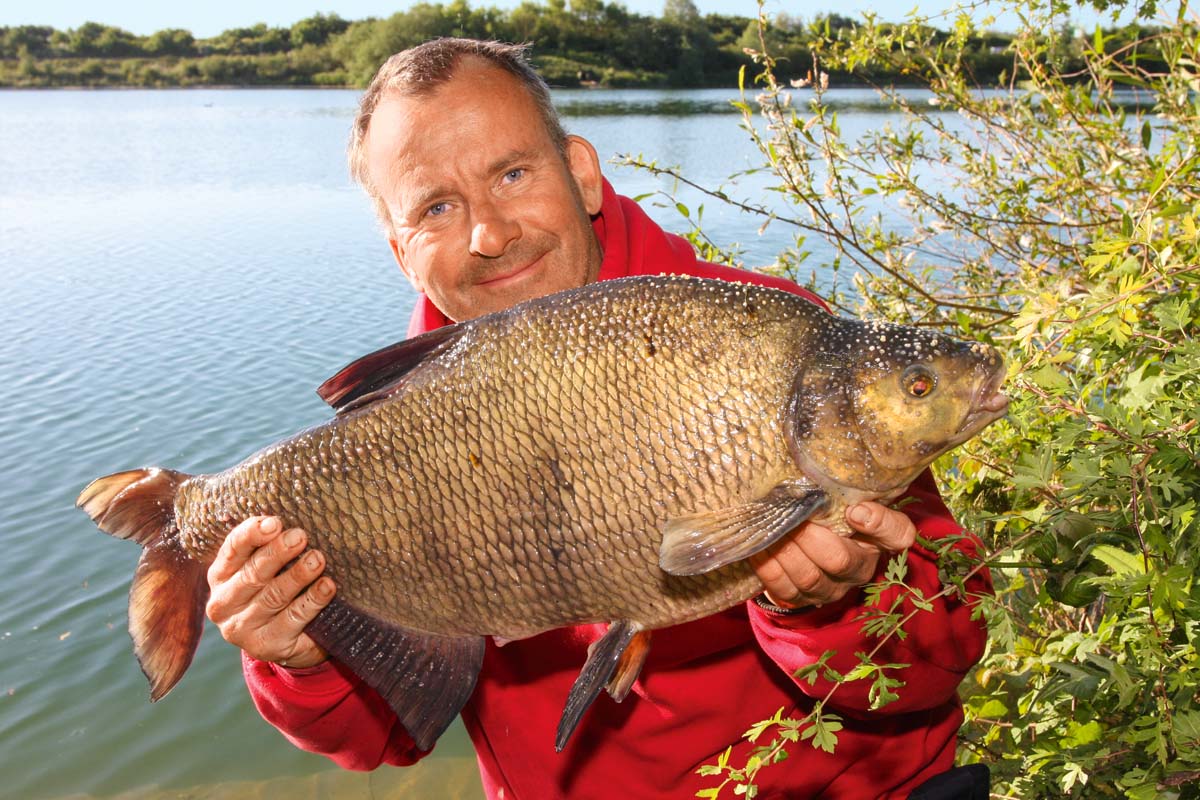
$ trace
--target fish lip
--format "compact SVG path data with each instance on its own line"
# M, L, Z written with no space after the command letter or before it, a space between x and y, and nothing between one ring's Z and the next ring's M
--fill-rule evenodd
M993 422L1007 415L1010 398L999 390L1006 377L1006 371L1002 362L987 380L981 383L971 400L971 411L967 414L957 433L964 440Z

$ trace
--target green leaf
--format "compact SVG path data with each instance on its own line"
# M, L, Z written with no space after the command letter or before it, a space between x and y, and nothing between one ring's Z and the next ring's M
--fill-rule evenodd
M869 705L871 711L877 710L899 699L899 695L893 690L905 686L904 682L887 676L881 671L876 677L868 693Z
M918 609L924 612L932 612L934 608L933 604L922 597L919 591L914 589L908 596L909 601Z
M1177 712L1173 718L1172 731L1172 736L1178 749L1195 748L1200 739L1200 709Z
M878 667L869 663L864 663L856 666L848 672L844 679L851 681L861 680L869 677L877 671Z
M1008 709L1004 702L995 698L991 698L981 707L975 713L975 717L1002 719L1008 714Z
M907 562L907 551L903 551L890 559L885 570L885 579L890 582L897 583L902 583L907 576L908 567Z
M1065 765L1065 771L1060 780L1060 785L1061 789L1064 794L1069 794L1075 785L1086 785L1089 777L1088 775L1079 764L1071 763Z
M755 723L752 727L743 734L743 737L751 742L755 742L767 729L780 723L784 707L780 707L775 713L772 718Z
M1070 386L1070 382L1063 372L1049 364L1045 364L1028 376L1040 387L1051 392L1058 392L1066 389Z
M1165 386L1169 384L1171 380L1169 376L1161 372L1156 366L1146 363L1130 373L1127 377L1125 383L1126 393L1120 400L1120 405L1133 412L1144 412L1158 402L1162 395Z
M828 650L823 652L816 662L799 668L793 673L793 677L798 681L803 680L811 685L815 685L816 680L820 677L823 669L827 669L827 662L836 655L836 650ZM837 678L832 678L832 680L837 680ZM781 707L780 716L782 711Z
M1151 781L1125 789L1125 796L1131 800L1172 800L1180 795L1176 793L1168 795L1163 793L1159 786L1157 781Z
M1103 734L1103 729L1097 721L1094 720L1082 725L1073 721L1069 722L1067 726L1067 735L1060 740L1065 747L1076 747L1098 741Z
M1145 563L1141 555L1136 555L1109 545L1099 545L1091 550L1090 554L1105 564L1117 575L1122 576L1146 574Z
M825 752L832 754L836 747L838 738L836 733L843 728L838 717L832 715L826 716L820 715L815 720L811 729L812 733L813 745Z

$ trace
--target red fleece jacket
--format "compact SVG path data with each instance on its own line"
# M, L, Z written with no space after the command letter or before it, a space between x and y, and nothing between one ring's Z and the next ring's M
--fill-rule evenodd
M588 645L604 633L604 624L561 629L499 647L489 640L478 685L461 714L476 751L488 798L520 799L689 797L715 782L694 772L732 746L731 765L744 764L753 746L741 734L782 707L785 716L802 717L830 691L828 681L795 681L791 674L836 649L830 664L845 674L857 663L856 652L870 651L879 641L861 633L862 593L854 592L837 604L792 615L774 614L750 602L701 620L654 632L649 657L629 697L619 706L603 693L587 712L564 752L554 753L555 730L570 688L586 659ZM951 767L961 712L955 688L981 655L986 632L965 604L947 596L906 624L907 639L891 638L875 657L876 663L910 664L893 675L906 682L894 703L869 711L869 681L850 682L835 690L826 708L844 719L833 755L802 742L791 746L791 757L760 772L760 797L815 798L901 798L928 777ZM292 670L244 658L246 682L261 715L300 748L327 755L346 769L373 769L382 764L408 765L423 757L385 702L341 665L331 661L307 670ZM617 196L606 182L602 209L593 225L605 252L600 280L640 274L676 273L763 284L814 298L788 281L697 261L687 241L662 231L632 200ZM934 539L960 533L926 473L910 492L915 501L903 507L923 536ZM935 560L918 546L909 552L907 582L931 596L940 589ZM417 334L449 323L425 297L415 308L409 334ZM971 589L989 591L987 576L980 574Z

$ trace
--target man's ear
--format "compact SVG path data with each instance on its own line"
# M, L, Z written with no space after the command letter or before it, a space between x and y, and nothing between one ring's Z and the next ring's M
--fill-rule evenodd
M415 272L407 267L397 239L389 237L388 243L394 258L397 264L402 272L410 282L414 289L419 293L424 293L424 288Z
M586 210L589 215L599 214L603 197L603 180L597 153L591 142L576 135L568 135L566 139L566 159L568 168L571 173L580 192Z

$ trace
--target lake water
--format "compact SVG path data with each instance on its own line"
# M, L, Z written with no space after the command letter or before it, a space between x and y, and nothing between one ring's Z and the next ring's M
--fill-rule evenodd
M194 473L225 468L266 443L329 417L312 389L348 360L402 337L413 297L377 230L368 201L346 176L344 148L358 93L346 91L206 91L0 92L0 268L3 272L0 365L6 397L0 415L0 795L23 798L98 797L478 797L481 793L468 740L457 724L421 766L366 775L339 772L324 759L297 751L257 716L242 683L237 653L209 625L189 674L168 697L152 707L126 631L126 596L140 548L102 536L72 502L89 479L121 469L158 464ZM618 153L643 153L710 186L757 163L753 148L726 107L734 92L573 92L557 93L568 130L589 137L605 160ZM704 227L721 242L742 244L749 263L767 263L790 239L780 225L758 234L759 221L708 204ZM606 167L618 191L634 196L660 187L645 174ZM844 116L863 128L883 124L884 111L863 106ZM650 208L656 219L677 230L682 222L671 209ZM841 99L869 102L869 94L849 91Z

